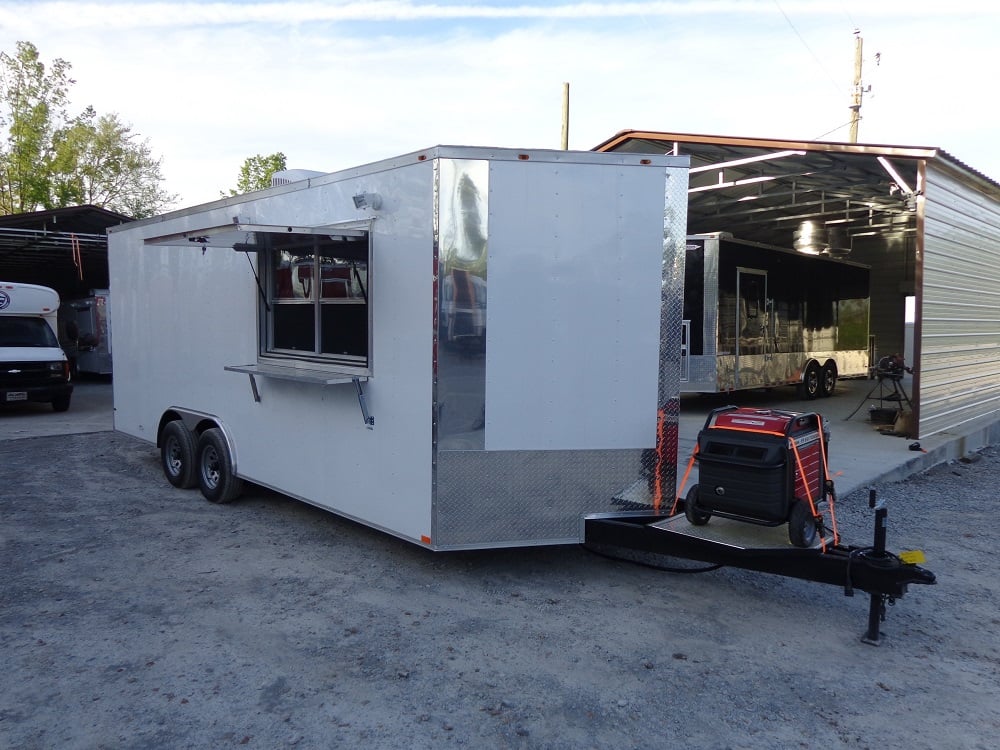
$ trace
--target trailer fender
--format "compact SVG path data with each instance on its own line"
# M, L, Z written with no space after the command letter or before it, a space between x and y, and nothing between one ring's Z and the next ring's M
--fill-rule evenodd
M202 433L211 428L218 428L222 434L228 448L234 475L239 476L238 465L238 451L230 430L222 419L216 415L173 406L165 410L160 419L157 430L156 444L158 448L162 448L162 438L164 429L169 422L180 419L192 434L196 443Z

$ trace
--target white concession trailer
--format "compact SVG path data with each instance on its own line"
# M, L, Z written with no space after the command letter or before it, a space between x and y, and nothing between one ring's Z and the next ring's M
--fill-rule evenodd
M440 146L379 162L191 208L109 229L114 355L115 428L159 445L166 478L179 487L199 486L208 499L222 503L237 496L245 479L436 550L579 542L585 515L622 509L615 496L638 480L672 500L675 478L688 158L653 155Z

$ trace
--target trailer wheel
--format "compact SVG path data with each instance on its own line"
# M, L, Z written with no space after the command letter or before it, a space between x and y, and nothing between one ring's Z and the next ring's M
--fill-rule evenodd
M817 524L808 504L801 500L796 500L792 507L788 524L788 533L790 542L797 547L806 548L811 547L817 539Z
M824 397L830 397L834 392L836 387L838 371L835 362L830 362L823 366L821 373L821 395Z
M802 395L809 400L815 399L821 393L821 383L822 375L820 366L815 362L811 362L806 368L801 386Z
M194 487L197 483L196 468L196 446L194 437L181 420L174 420L165 425L160 439L161 451L161 466L164 474L170 484L181 489L188 489Z
M710 512L697 509L698 485L696 484L689 489L685 499L685 515L687 519L692 525L699 526L707 524L711 516Z
M199 439L197 449L197 479L200 491L207 500L216 503L228 503L235 499L242 493L243 481L234 475L232 460L227 443L220 428L211 428L204 431Z

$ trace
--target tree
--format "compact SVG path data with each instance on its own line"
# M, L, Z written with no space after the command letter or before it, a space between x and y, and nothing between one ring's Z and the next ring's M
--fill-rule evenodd
M88 204L101 206L137 218L153 215L176 198L161 189L162 178L159 161L152 156L148 140L142 140L115 114L99 116L89 107L77 120L54 135L55 154L51 172L51 191L58 205Z
M29 42L18 42L16 55L0 54L0 127L7 133L0 145L0 213L17 213L82 204L91 204L139 218L160 212L177 198L162 189L161 162L153 157L147 140L143 140L114 113L99 116L90 106L74 118L68 115L68 90L75 81L69 77L70 63L58 58L47 68L34 45Z
M0 124L9 134L0 150L0 210L6 213L29 211L44 203L49 193L45 166L51 158L51 143L54 122L65 116L68 88L74 81L68 77L70 64L60 59L54 60L48 73L39 58L37 49L29 43L18 42L16 57L0 52L0 93L3 107L0 111Z
M247 158L241 166L236 188L222 195L238 195L271 187L271 179L274 173L287 168L286 156L280 151L267 156L257 155Z

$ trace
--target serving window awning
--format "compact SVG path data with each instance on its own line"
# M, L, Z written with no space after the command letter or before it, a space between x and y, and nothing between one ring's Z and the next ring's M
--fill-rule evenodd
M234 249L243 252L257 252L257 235L320 235L335 239L363 238L370 231L372 219L332 223L318 226L260 224L237 222L224 225L204 227L147 238L143 244L155 246L184 246L193 245L203 248L212 247Z

